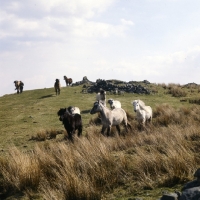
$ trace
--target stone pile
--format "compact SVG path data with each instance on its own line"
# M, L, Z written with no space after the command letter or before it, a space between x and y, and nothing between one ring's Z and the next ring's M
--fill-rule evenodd
M83 77L83 80L75 83L73 85L77 86L78 85L84 84L82 92L87 93L97 93L102 89L108 92L115 94L120 94L129 93L146 94L150 94L150 90L140 84L139 84L136 82L131 82L115 81L109 80L97 79L96 82L89 81L87 78L88 77ZM146 85L150 83L146 80L145 80L142 82L146 84Z

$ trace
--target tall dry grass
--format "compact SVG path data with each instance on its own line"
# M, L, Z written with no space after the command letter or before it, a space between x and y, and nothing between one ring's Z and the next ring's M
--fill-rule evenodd
M174 97L186 97L187 96L187 92L184 90L183 89L180 85L176 85L172 84L168 86L168 90L169 88L168 93L169 94L170 94Z
M74 143L66 141L54 142L49 142L42 145L38 142L33 151L28 153L22 152L15 148L11 148L8 155L0 159L0 186L3 196L11 192L23 192L31 195L31 191L39 194L44 199L102 199L106 193L111 193L114 189L124 185L128 185L130 195L135 191L145 189L151 189L162 186L169 187L178 184L182 184L191 179L194 172L200 165L200 157L199 153L200 145L200 130L199 126L200 118L200 109L196 106L188 108L180 108L178 111L166 104L157 106L154 110L154 115L152 124L147 127L144 131L140 131L137 126L137 122L133 116L129 113L129 120L132 126L132 130L124 137L116 135L112 137L105 137L99 134L99 126L94 125L95 119L92 120L93 123L88 128L85 136L75 139Z

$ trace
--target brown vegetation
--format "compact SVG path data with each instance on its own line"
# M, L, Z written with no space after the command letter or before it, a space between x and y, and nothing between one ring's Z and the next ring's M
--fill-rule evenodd
M180 85L174 85L172 84L168 86L168 90L169 88L168 93L169 94L170 94L174 97L184 97L188 94L187 93L186 91L182 89Z
M153 123L144 131L139 131L137 122L132 114L128 113L128 117L134 131L123 137L116 136L112 137L105 137L99 134L98 126L94 125L98 120L92 118L90 127L88 127L86 135L81 138L76 137L74 143L66 141L62 141L55 143L49 143L39 144L30 152L22 152L15 148L10 149L8 155L0 159L0 182L1 196L18 192L22 192L26 195L33 198L35 192L39 193L43 199L102 199L105 194L120 186L126 185L127 191L130 195L140 189L152 189L159 186L171 186L182 183L190 179L196 168L200 166L200 158L199 154L200 144L200 131L199 127L200 117L200 108L195 106L176 110L167 104L157 105L154 111ZM45 140L48 135L56 135L55 129L51 131L42 131L36 135L39 140Z

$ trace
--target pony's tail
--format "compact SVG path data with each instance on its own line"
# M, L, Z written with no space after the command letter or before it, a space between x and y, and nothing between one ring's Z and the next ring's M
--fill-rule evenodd
M131 124L127 122L127 126L131 131L132 129L132 128Z

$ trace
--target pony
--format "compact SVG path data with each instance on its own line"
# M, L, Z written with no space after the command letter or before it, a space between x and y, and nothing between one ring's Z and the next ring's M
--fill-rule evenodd
M70 105L67 109L69 113L74 115L74 114L78 113L76 114L80 114L80 109L77 107L71 106Z
M145 126L145 123L146 125L148 121L150 123L152 120L152 108L150 106L146 106L144 102L140 100L134 100L132 103L134 111L136 112L136 117L138 121L141 125Z
M106 105L106 91L102 89L99 90L101 91L97 93L96 97L96 101L101 101L105 107Z
M109 99L108 102L110 104L110 108L113 109L117 108L121 108L121 102L117 100Z
M61 86L60 81L59 79L56 79L54 85L55 90L56 94L56 95L60 95Z
M69 140L73 141L73 136L75 133L77 129L79 138L82 134L82 129L83 125L82 124L82 120L81 115L76 113L74 114L70 114L67 108L60 108L60 109L57 113L58 117L59 115L59 120L62 121L66 131L67 131Z
M15 90L17 90L17 94L22 93L23 92L23 88L24 84L22 81L14 81L15 86Z
M111 110L105 106L103 104L101 101L96 101L93 106L93 107L90 112L90 114L100 113L102 123L102 127L101 134L105 135L104 134L104 133L107 128L107 136L111 135L110 134L110 131L112 126L116 126L118 132L120 135L120 125L123 121L124 122L126 131L128 134L128 127L131 128L131 126L128 122L126 113L122 108L118 108Z
M66 83L66 86L70 85L69 86L71 85L73 81L72 78L68 78L65 76L64 75L64 79Z

